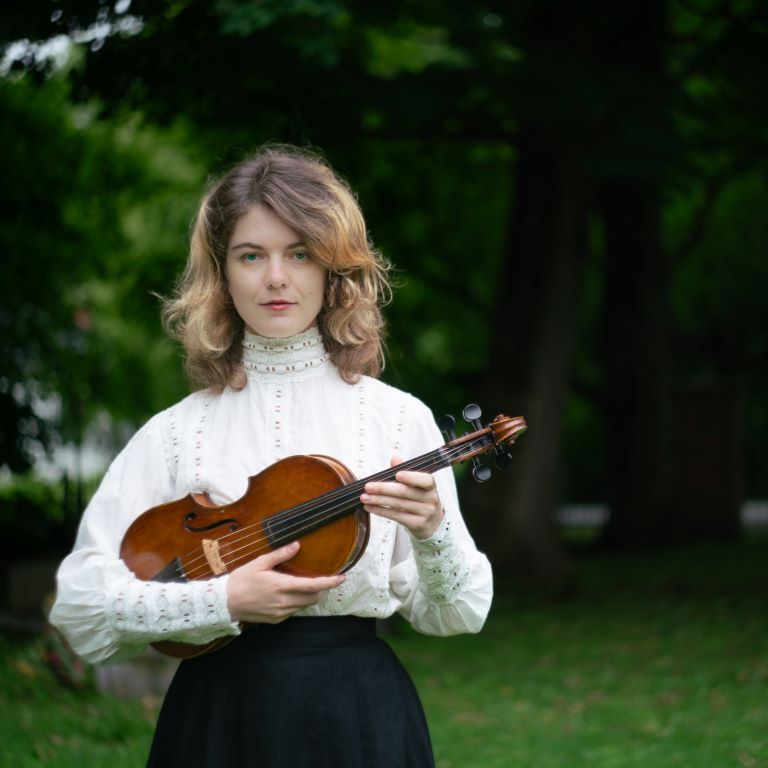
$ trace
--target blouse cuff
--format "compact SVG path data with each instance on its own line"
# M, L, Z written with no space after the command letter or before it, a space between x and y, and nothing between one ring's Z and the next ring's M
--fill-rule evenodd
M423 540L411 537L417 566L421 581L425 586L430 599L436 603L451 603L461 591L469 576L469 568L456 541L452 535L450 519L445 514L439 527L431 536Z
M109 627L125 641L146 643L172 639L195 644L205 644L225 634L234 635L239 634L239 624L233 621L227 608L227 575L209 580L180 583L149 582L133 578L116 585L107 596L106 614Z

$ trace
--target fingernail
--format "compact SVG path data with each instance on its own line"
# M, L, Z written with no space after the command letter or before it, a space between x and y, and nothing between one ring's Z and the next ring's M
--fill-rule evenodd
M370 495L366 494L362 494L364 495L361 495L360 499L362 503L366 503L370 501L371 499Z

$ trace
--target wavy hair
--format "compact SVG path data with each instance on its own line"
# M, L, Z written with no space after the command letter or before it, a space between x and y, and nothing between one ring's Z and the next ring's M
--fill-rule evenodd
M174 297L164 302L163 319L166 329L183 344L186 354L186 370L193 383L219 391L228 385L241 390L246 381L242 366L242 346L244 323L231 300L225 268L227 250L236 223L253 205L263 204L303 238L313 259L327 270L324 301L317 320L326 350L345 381L352 384L363 374L378 376L384 367L382 306L390 299L389 265L369 241L362 213L349 186L315 153L287 145L266 145L213 183L202 199L192 231L189 256Z

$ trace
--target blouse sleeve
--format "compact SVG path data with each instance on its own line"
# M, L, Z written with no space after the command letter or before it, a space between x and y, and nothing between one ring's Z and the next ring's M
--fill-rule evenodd
M57 594L49 619L65 636L75 651L88 662L99 663L116 661L141 653L148 643L160 640L174 640L192 643L206 643L224 634L238 634L238 624L232 621L227 608L226 577L181 583L147 582L135 577L119 557L120 544L127 528L138 515L150 508L173 498L174 488L163 445L160 414L145 425L132 439L110 467L84 514L72 553L65 558L57 572Z
M491 605L493 586L490 562L477 549L462 518L452 468L446 468L435 473L437 489L445 511L440 528L426 540L417 540L405 528L398 526L390 586L401 602L400 611L415 629L426 634L447 635L479 631L483 625ZM426 453L442 443L443 438L428 409L420 403L409 428L413 438L410 453L414 456Z

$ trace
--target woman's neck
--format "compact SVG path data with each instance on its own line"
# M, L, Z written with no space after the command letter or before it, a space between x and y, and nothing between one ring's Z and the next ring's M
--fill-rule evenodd
M327 366L329 356L324 347L322 337L317 326L312 326L307 331L285 338L267 338L245 331L243 341L243 365L247 374L285 375L300 374L309 371L319 370Z

